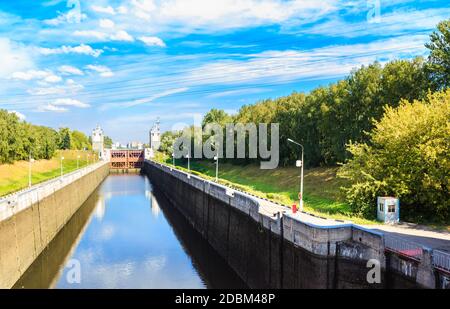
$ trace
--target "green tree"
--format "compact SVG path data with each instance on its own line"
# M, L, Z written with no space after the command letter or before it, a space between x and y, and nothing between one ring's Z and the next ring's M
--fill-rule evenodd
M446 88L450 86L450 19L440 22L437 27L438 31L434 32L430 37L430 42L425 45L430 51L428 62L428 69L431 78L434 84L437 89L441 89Z
M422 219L445 220L450 219L449 181L450 177L450 89L446 92L429 94L425 100L412 102L403 101L398 108L386 107L385 114L381 120L375 123L375 128L369 135L369 141L365 143L355 143L349 145L348 150L353 156L340 170L340 176L350 179L352 184L346 191L347 197L355 212L370 216L374 216L376 209L376 204L375 200L377 196L393 195L401 199L403 218L418 220Z
M113 144L113 140L108 136L105 136L104 139L104 147L108 149L111 149Z
M204 117L202 123L202 127L204 127L208 124L215 123L224 126L229 123L232 123L232 118L223 110L215 109L211 109Z
M60 128L59 133L59 149L66 150L71 149L72 147L72 136L71 132L69 128Z
M73 149L77 150L90 149L92 148L90 141L89 143L89 138L82 132L75 130L71 133L71 139L70 148Z
M171 156L173 152L173 146L176 139L177 138L181 136L181 132L175 131L165 131L161 136L161 143L160 148L159 150Z

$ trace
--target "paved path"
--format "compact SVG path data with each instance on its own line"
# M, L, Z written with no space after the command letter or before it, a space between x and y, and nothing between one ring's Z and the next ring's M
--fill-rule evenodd
M450 232L445 231L441 231L435 230L431 228L413 224L403 223L405 224L393 225L372 225L364 226L365 228L380 232L397 237L402 238L411 242L417 243L429 248L434 249L450 252Z
M403 223L398 225L363 225L364 228L383 233L387 236L393 236L430 248L450 252L450 232L436 230L428 227L412 224ZM304 222L317 226L324 227L334 227L351 223L350 221L345 222L329 219L321 218L313 215L302 213L297 213L295 217ZM269 216L272 216L279 212L292 213L291 209L285 206L279 205L267 200L252 196L260 202L260 212Z

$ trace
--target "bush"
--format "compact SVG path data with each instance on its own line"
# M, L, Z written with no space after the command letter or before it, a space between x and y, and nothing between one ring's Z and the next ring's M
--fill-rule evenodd
M348 201L355 212L367 216L374 216L376 209L376 196L392 195L401 198L403 219L414 220L421 218L436 221L448 221L450 217L449 192L450 152L450 90L441 93L429 94L425 100L411 102L403 101L398 108L386 107L384 116L380 121L375 123L375 128L369 135L369 142L365 143L348 145L348 151L354 156L339 170L339 176L350 179L353 185L345 189Z

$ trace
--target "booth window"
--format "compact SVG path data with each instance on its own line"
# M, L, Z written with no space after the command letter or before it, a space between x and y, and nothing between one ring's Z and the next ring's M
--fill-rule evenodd
M388 212L391 213L395 213L396 208L395 205L389 205L388 208Z

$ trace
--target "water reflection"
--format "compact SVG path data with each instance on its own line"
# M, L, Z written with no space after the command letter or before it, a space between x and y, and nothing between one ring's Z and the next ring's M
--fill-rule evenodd
M15 288L45 288L49 287L64 288L195 288L218 287L243 287L243 283L197 234L173 209L167 201L155 196L152 192L152 187L147 178L139 175L122 175L108 177L98 190L88 200L18 282ZM74 261L79 261L81 282L73 282L77 271ZM198 260L207 258L207 264ZM64 267L70 259L70 267Z

